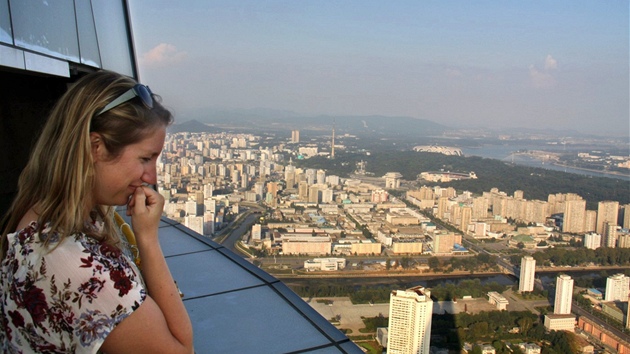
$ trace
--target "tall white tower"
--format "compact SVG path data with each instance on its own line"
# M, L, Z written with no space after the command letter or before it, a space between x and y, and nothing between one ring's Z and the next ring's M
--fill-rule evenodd
M406 290L394 290L390 295L390 301L387 354L429 354L430 346L431 326L433 303L430 297L430 292L424 288L419 286Z
M572 301L573 289L574 280L568 275L562 274L557 277L555 297L554 308L554 314L570 314L571 312Z
M522 259L521 264L519 284L519 292L530 292L534 290L535 266L536 262L534 258L530 256L524 256Z

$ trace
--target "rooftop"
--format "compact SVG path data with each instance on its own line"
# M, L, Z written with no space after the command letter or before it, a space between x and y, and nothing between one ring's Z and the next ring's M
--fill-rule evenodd
M179 223L167 218L161 218L159 235L160 243L173 276L184 295L183 300L193 323L196 352L245 353L363 353L356 345L280 281L219 244L203 237Z

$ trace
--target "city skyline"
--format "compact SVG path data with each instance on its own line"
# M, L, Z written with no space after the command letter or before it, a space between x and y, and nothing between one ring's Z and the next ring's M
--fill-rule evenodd
M290 111L303 115L367 115L406 116L428 120L454 127L497 127L501 128L540 127L627 137L630 132L628 118L628 8L626 2L535 2L531 3L462 2L359 2L330 3L265 1L261 2L189 1L178 3L160 1L130 0L130 6L141 80L151 86L173 110L178 121L185 121L208 108L237 109L265 108Z

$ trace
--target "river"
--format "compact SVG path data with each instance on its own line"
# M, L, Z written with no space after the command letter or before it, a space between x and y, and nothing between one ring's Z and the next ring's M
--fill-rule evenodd
M563 152L562 146L547 145L543 146L530 144L519 144L515 145L509 144L503 145L484 145L480 147L460 147L465 156L477 156L487 158L495 159L507 162L512 162L516 164L531 167L535 167L558 171L596 177L603 177L612 178L630 181L630 174L625 175L609 174L602 172L579 169L557 165L550 163L546 163L531 156L520 154L512 154L517 151L532 150L542 150L552 152Z
M428 288L444 285L449 283L456 284L464 280L469 280L478 279L483 284L495 282L501 285L510 286L518 284L518 278L510 275L501 274L487 275L453 275L443 274L445 275L386 277L358 277L354 278L350 277L338 278L311 278L307 277L295 278L284 277L280 280L288 286L298 286L305 285L309 282L318 282L333 285L340 285L358 287L364 286L375 287L386 287L408 288L416 286L422 286ZM621 273L629 269L620 267L619 269L610 269L599 271L588 270L570 271L537 272L536 278L540 279L545 289L549 289L550 284L555 286L555 279L560 274L566 274L576 278L597 278L601 279L614 274Z

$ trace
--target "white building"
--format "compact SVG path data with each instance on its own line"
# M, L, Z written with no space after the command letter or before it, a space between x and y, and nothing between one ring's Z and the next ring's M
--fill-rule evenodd
M488 295L489 299L488 298L489 303L494 304L499 311L506 310L507 310L507 305L509 305L509 301L503 296L497 292L490 292L486 295Z
M390 295L390 300L387 354L430 354L431 323L432 317L433 302L430 297L430 292L424 288L419 286L406 290L394 290Z
M525 256L522 258L521 265L519 283L519 292L530 292L534 290L535 266L536 262L534 258L530 256Z
M185 211L187 216L197 216L197 203L194 201L190 200L185 202Z
M554 306L554 314L571 314L571 306L572 302L573 288L574 281L569 275L562 274L557 277L555 297Z
M607 278L605 296L603 301L628 301L628 297L630 286L630 277L628 277L623 274L615 274Z
M202 235L204 234L204 218L200 216L186 216L184 219L184 226L185 226L198 233Z
M575 315L571 314L547 314L544 318L544 326L547 331L553 330L558 331L560 330L573 332L575 331L576 321Z
M533 343L526 343L528 344L523 344L519 345L520 349L522 350L524 354L540 354L541 352L541 347Z
M305 270L310 271L320 270L323 271L335 271L340 269L344 269L346 265L346 258L313 258L315 259L305 261L304 266Z
M601 235L597 233L592 232L584 235L584 247L589 249L593 249L593 250L598 248L601 247Z
M252 226L251 235L252 240L261 240L262 238L262 225L260 224L255 224Z

